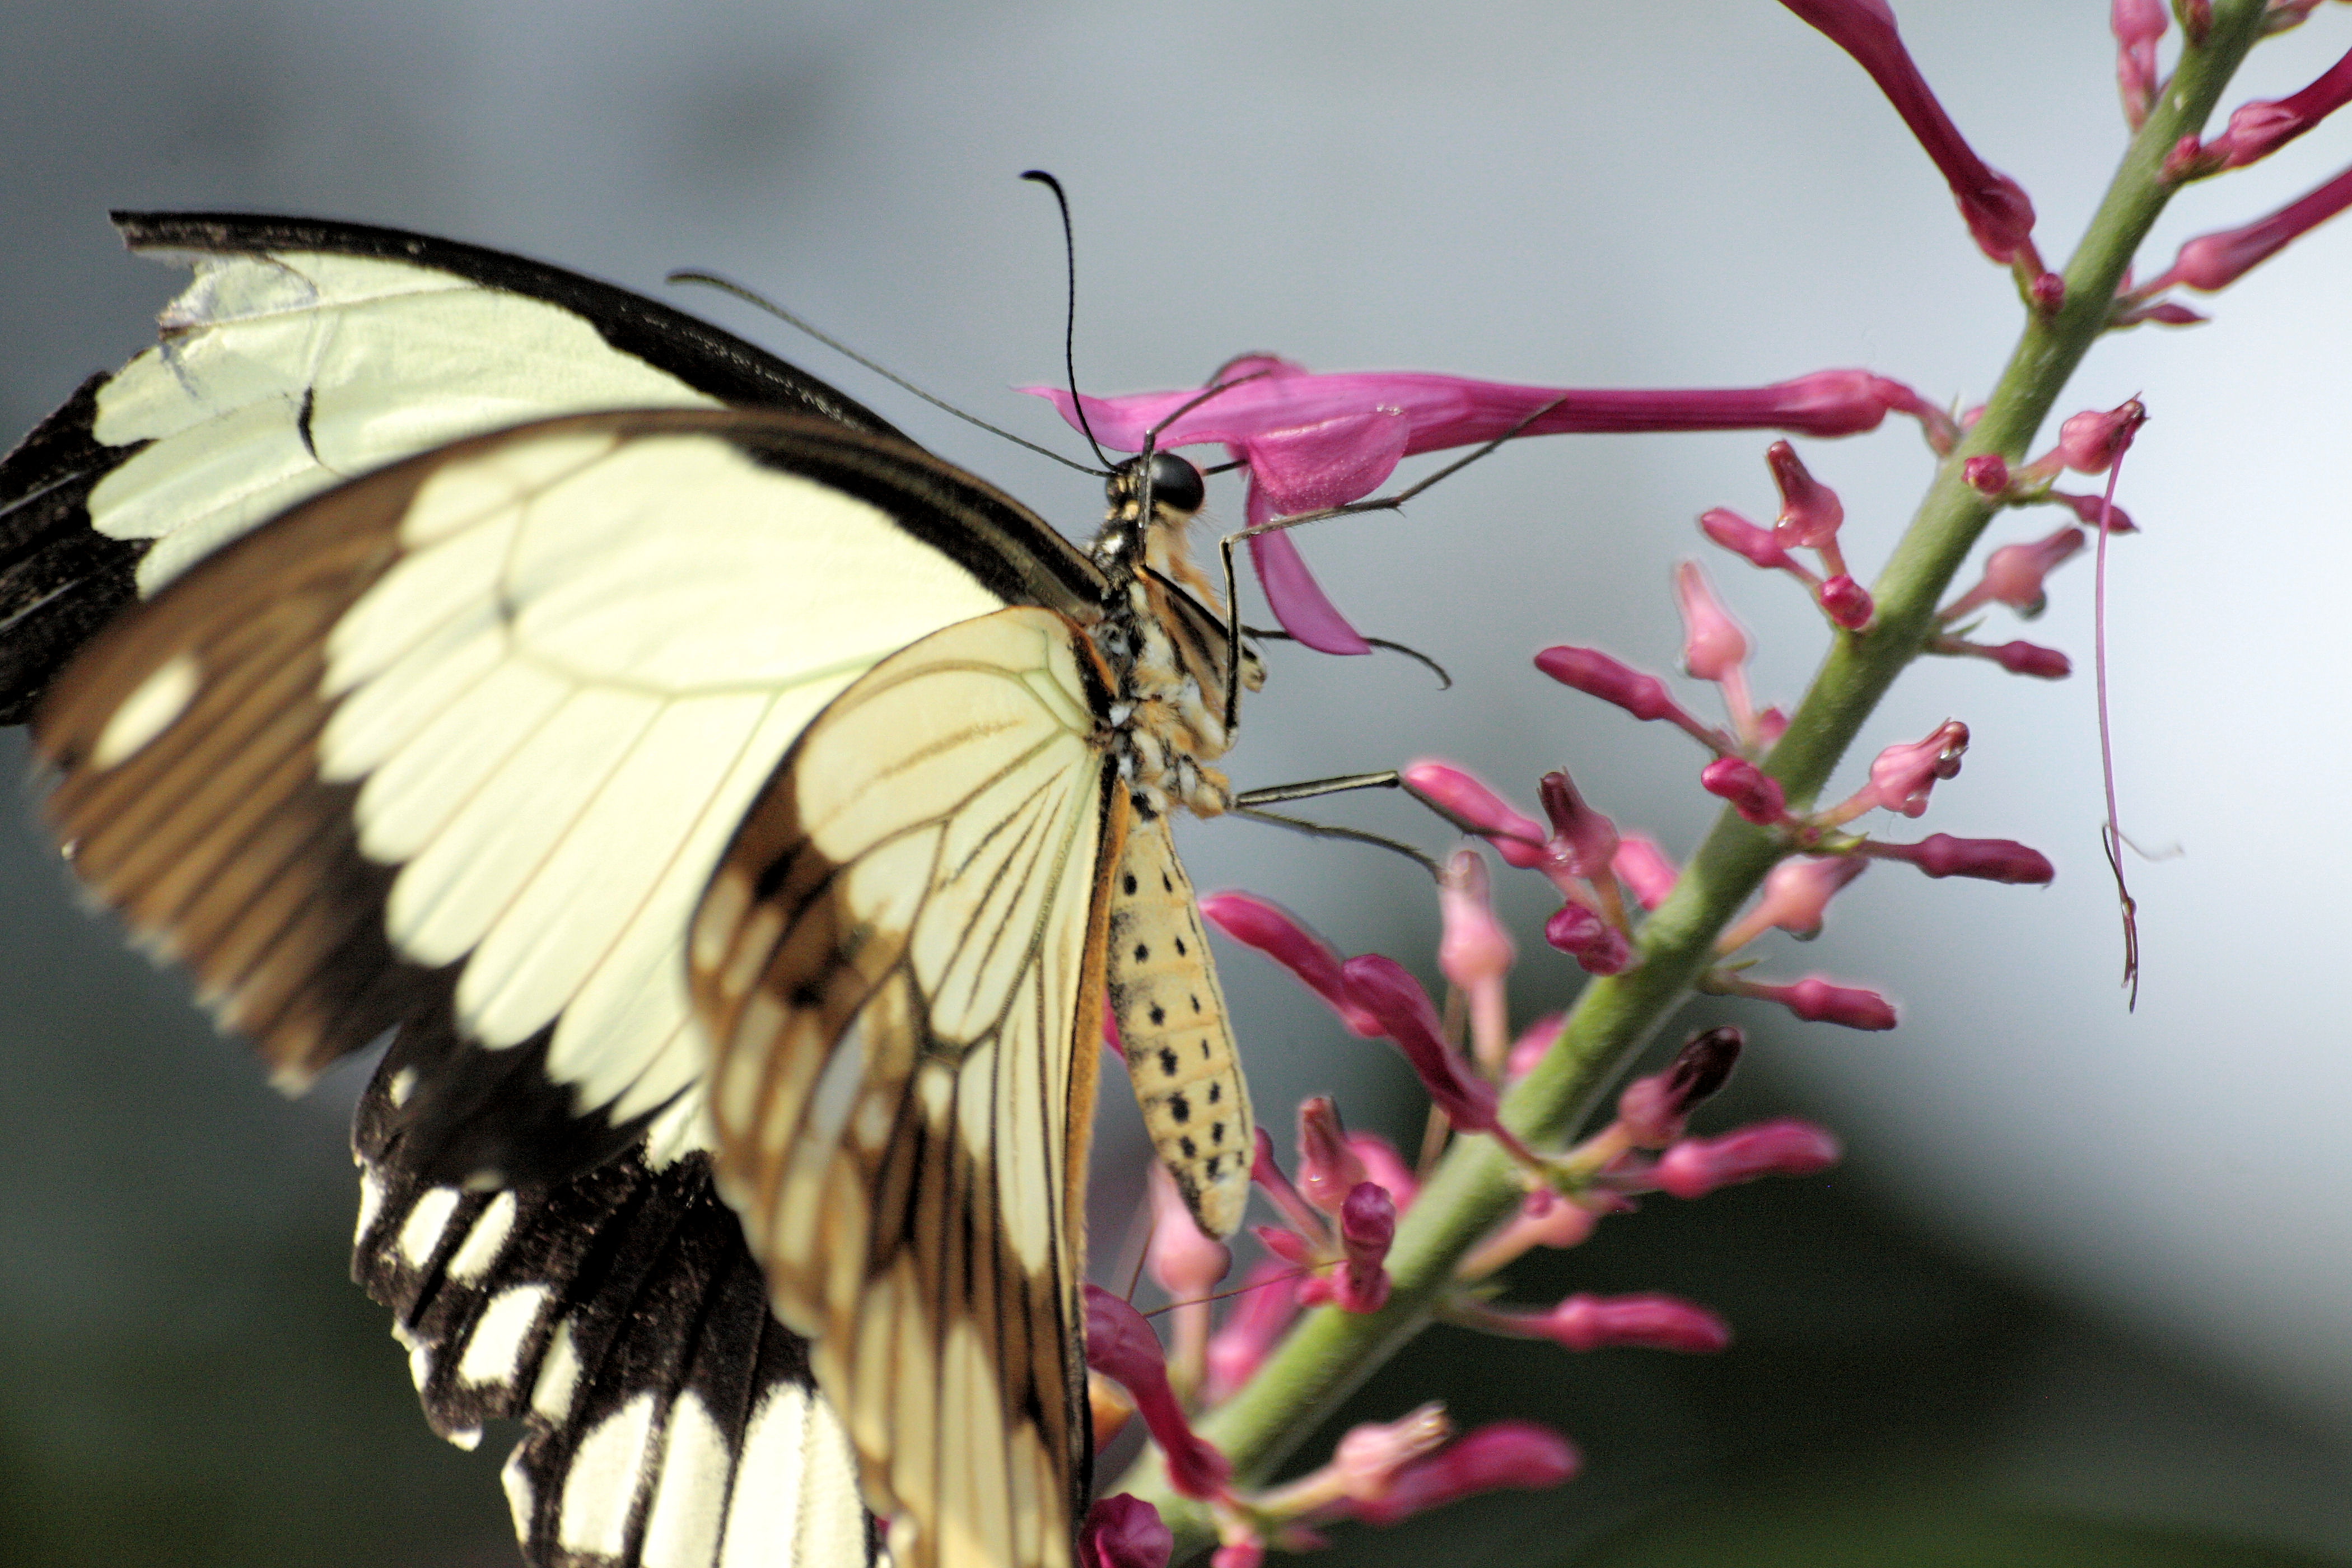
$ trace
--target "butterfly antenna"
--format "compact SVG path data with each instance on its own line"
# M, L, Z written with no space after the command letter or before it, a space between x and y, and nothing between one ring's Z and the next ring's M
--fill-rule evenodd
M672 284L690 284L709 287L733 296L771 315L924 401L965 422L1077 471L1103 477L1099 471L962 410L837 340L798 315L746 287L720 276L698 269L679 269L667 274L665 280Z
M1441 689L1450 689L1454 683L1448 671L1433 658L1403 643L1388 639L1368 637L1363 639L1370 647L1401 654L1423 665L1441 680ZM1242 631L1246 637L1258 640L1283 640L1295 642L1300 640L1296 635L1286 630L1243 626Z
M1075 371L1076 274L1074 227L1066 192L1056 177L1044 169L1031 169L1019 175L1024 180L1042 184L1050 191L1056 203L1064 232L1066 251L1066 326L1065 351L1066 381L1082 431L1098 458L1107 468L1113 466L1093 431L1078 390ZM1148 516L1149 496L1145 497Z

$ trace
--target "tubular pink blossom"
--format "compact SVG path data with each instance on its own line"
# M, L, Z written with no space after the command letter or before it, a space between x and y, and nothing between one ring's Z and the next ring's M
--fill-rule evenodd
M1812 478L1790 442L1775 441L1767 450L1768 464L1783 500L1774 524L1774 538L1785 548L1827 549L1834 546L1843 516L1842 503L1834 490Z
M1894 14L1883 0L1783 0L1784 5L1851 54L1879 86L1944 176L1979 248L1994 262L2008 266L2021 256L2039 271L2032 254L2032 205L2017 183L1990 168L1970 148L1930 89L1899 38Z
M1327 1096L1315 1096L1300 1103L1298 1117L1299 1190L1309 1204L1327 1214L1338 1215L1349 1191L1370 1179L1364 1163L1349 1144L1333 1100Z
M1328 1227L1321 1215L1279 1168L1269 1132L1262 1124L1255 1130L1252 1179L1300 1233L1301 1247L1312 1246L1303 1239L1307 1237L1328 1237ZM1269 1237L1268 1232L1274 1227L1259 1226L1255 1234L1279 1251L1285 1245ZM1285 1253L1294 1262L1300 1261L1304 1254L1294 1256Z
M1699 526L1708 539L1763 569L1787 571L1809 577L1803 567L1781 547L1771 531L1755 524L1727 508L1713 508L1700 515Z
M1208 1341L1204 1395L1209 1404L1220 1403L1248 1381L1300 1310L1294 1288L1296 1267L1278 1258L1261 1259L1245 1277L1224 1322Z
M2082 548L2085 539L2081 530L2069 526L2032 543L2012 544L1995 550L1989 558L1983 582L1986 596L2027 615L2038 613L2044 600L2043 581L2050 571Z
M1736 994L1783 1005L1798 1018L1808 1021L1829 1022L1864 1031L1893 1029L1899 1021L1894 1008L1883 996L1867 989L1837 985L1819 976L1810 976L1785 985L1739 980L1727 988Z
M1869 592L1849 574L1841 573L1825 580L1818 592L1818 603L1832 623L1845 629L1858 631L1868 626L1874 612L1874 604Z
M1758 744L1766 747L1775 745L1786 731L1789 721L1784 712L1777 706L1771 706L1756 716L1756 740Z
M2218 231L2195 237L2182 246L2170 269L2137 292L2149 294L2176 284L2209 293L2225 288L2302 235L2352 205L2352 167L2263 218L2234 229Z
M1539 670L1563 684L1621 707L1638 719L1645 721L1666 719L1681 721L1689 719L1656 677L1639 673L1610 656L1594 649L1562 646L1544 649L1533 660Z
M1544 774L1539 784L1539 797L1551 826L1556 856L1571 876L1594 880L1608 874L1620 840L1613 821L1584 802L1566 771L1557 770Z
M1971 488L1987 496L1998 496L2008 487L2010 475L2007 461L2000 454L1987 453L1969 458L1963 465L1963 476Z
M1334 1447L1332 1465L1345 1496L1360 1500L1385 1495L1401 1468L1442 1447L1454 1434L1442 1405L1432 1403L1422 1405L1395 1423L1366 1423L1350 1429Z
M1516 948L1507 931L1492 909L1490 883L1486 862L1476 851L1464 848L1447 858L1439 886L1442 933L1437 954L1440 970L1451 983L1468 992L1498 984L1508 973L1516 959Z
M1517 1324L1514 1331L1528 1336L1545 1338L1578 1352L1619 1347L1645 1348L1685 1353L1717 1353L1730 1343L1730 1328L1720 1316L1700 1306L1661 1293L1603 1297L1579 1292L1543 1314L1497 1313Z
M1548 920L1544 929L1547 943L1576 959L1588 973L1606 975L1622 973L1631 962L1631 947L1624 934L1579 902L1567 902Z
M1723 757L1706 765L1700 773L1702 786L1708 792L1728 801L1742 818L1757 826L1769 826L1780 821L1785 815L1785 798L1780 783L1743 758Z
M1368 1178L1387 1189L1401 1212L1410 1208L1418 1192L1418 1180L1391 1143L1378 1133L1359 1131L1347 1135L1349 1147L1365 1166Z
M1932 879L1958 876L2015 885L2046 885L2054 879L2054 868L2046 857L2020 842L1999 839L1968 839L1937 833L1913 844L1891 844L1874 840L1866 849L1874 858L1909 861Z
M2118 44L2116 68L2118 89L2128 125L2136 132L2143 125L2158 90L2157 47L2170 20L2163 0L2112 0L2110 26Z
M1868 791L1872 805L1913 818L1924 814L1934 784L1958 776L1969 739L1968 726L1958 721L1948 721L1921 742L1890 746L1882 751L1871 765Z
M1671 892L1679 874L1677 868L1653 838L1637 833L1622 834L1612 860L1613 869L1645 910L1655 910Z
M1684 658L1685 670L1694 678L1717 683L1738 675L1748 654L1748 637L1718 600L1698 563L1685 560L1676 565L1674 577L1675 595L1685 629Z
M1252 1535L1244 1535L1236 1539L1226 1541L1211 1553L1210 1568L1262 1568L1266 1553L1265 1544Z
M1393 961L1377 953L1350 958L1342 968L1350 993L1364 1009L1381 1021L1381 1032L1396 1044L1421 1079L1426 1092L1458 1131L1497 1132L1496 1088L1471 1074L1444 1040L1437 1013L1417 980Z
M2352 98L2352 52L2347 52L2325 72L2296 93L2277 101L2251 101L2232 110L2225 132L2204 147L2206 156L2218 160L2218 167L2241 167L2262 159L2307 132Z
M1349 998L1340 973L1340 959L1336 951L1302 921L1272 901L1242 892L1224 891L1200 898L1200 912L1227 936L1264 952L1290 972L1339 1016L1350 1031L1366 1039L1379 1037L1379 1024Z
M2066 468L2086 474L2104 473L2128 447L2147 416L2145 407L2136 397L2108 411L2086 411L2071 416L2062 423L2057 454Z
M1724 1187L1769 1176L1802 1176L1813 1174L1835 1163L1843 1152L1837 1139L1821 1128L1797 1120L1784 1119L1752 1125L1716 1138L1684 1140L1666 1150L1651 1174L1656 1188L1680 1199L1694 1200Z
M1633 1079L1619 1096L1618 1122L1631 1142L1639 1147L1662 1148L1681 1136L1690 1111L1718 1091L1729 1079L1745 1042L1740 1029L1718 1026L1687 1040L1664 1071Z
M1095 1501L1079 1534L1080 1568L1167 1568L1173 1550L1173 1534L1152 1504L1122 1492Z
M1543 826L1517 812L1483 783L1463 770L1435 761L1424 760L1409 763L1399 774L1406 788L1465 832L1486 838L1507 863L1522 869L1540 865L1547 833Z
M1328 1301L1345 1312L1364 1313L1377 1311L1387 1303L1391 1283L1382 1265L1395 1236L1396 1207L1386 1189L1368 1181L1359 1184L1348 1195L1339 1214L1342 1261L1331 1279L1303 1281L1298 1296L1303 1304Z
M1990 659L2008 672L2048 679L2064 679L2071 674L2071 660L2063 651L2020 640L2012 640L2004 644L1989 647L1969 646L1969 649Z
M1775 926L1806 940L1820 934L1829 900L1868 868L1868 860L1851 856L1796 856L1780 861L1766 878L1758 905L1723 934L1718 950L1728 953Z
M1555 1432L1528 1421L1503 1421L1475 1430L1439 1452L1404 1467L1380 1497L1358 1500L1351 1505L1354 1516L1373 1525L1391 1526L1417 1513L1475 1495L1501 1489L1544 1489L1570 1479L1581 1467L1576 1449Z
M2106 506L2102 496L2053 491L2047 498L2052 501L2062 504L2073 510L2084 526L2098 530L2103 511L2108 520L2108 531L2118 535L2138 531L2128 515L2120 506Z
M2066 296L2064 279L2058 273L2042 270L2032 279L2028 290L2032 304L2039 312L2046 316L2053 316L2063 309Z
M1221 1242L1203 1234L1181 1199L1163 1165L1153 1163L1148 1186L1154 1225L1145 1256L1149 1273L1174 1301L1186 1302L1208 1296L1225 1276L1231 1265L1231 1251Z
M1148 1321L1131 1305L1091 1283L1085 1288L1087 1357L1089 1366L1125 1387L1166 1459L1171 1486L1181 1495L1201 1500L1223 1494L1231 1478L1231 1465L1224 1456L1193 1433L1170 1385L1162 1350Z

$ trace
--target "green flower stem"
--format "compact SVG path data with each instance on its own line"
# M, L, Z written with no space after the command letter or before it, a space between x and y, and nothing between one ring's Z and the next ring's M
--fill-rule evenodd
M1969 456L1994 452L2019 465L2074 371L2099 334L2126 268L2173 191L2160 165L2179 137L2200 130L2259 31L2264 0L2220 0L2206 43L2189 50L2127 153L2065 274L2066 303L2054 317L2033 313L1979 421L1944 463L1874 591L1878 620L1863 635L1841 633L1766 764L1798 809L1811 804L1880 699L1933 632L1933 613L1996 507L1965 482L1961 466ZM1457 1139L1402 1220L1388 1265L1393 1284L1390 1305L1372 1315L1320 1308L1306 1315L1246 1386L1201 1422L1201 1431L1234 1460L1238 1485L1259 1486L1370 1373L1430 1322L1444 1306L1461 1258L1517 1207L1526 1191L1517 1170L1489 1139ZM1504 1100L1507 1123L1536 1147L1558 1147L1571 1135L1676 1008L1711 961L1714 942L1782 853L1776 837L1726 810L1636 940L1639 964L1625 973L1588 983L1551 1050ZM1205 1510L1173 1496L1153 1455L1113 1487L1155 1502L1177 1534L1179 1562L1213 1541Z

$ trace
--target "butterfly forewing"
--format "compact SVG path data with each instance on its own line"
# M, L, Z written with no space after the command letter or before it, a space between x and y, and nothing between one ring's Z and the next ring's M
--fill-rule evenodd
M1067 1563L1088 1446L1078 1336L1082 1182L1101 1002L1099 959L1108 874L1127 812L1096 716L1108 702L1092 646L1068 619L1046 610L1013 607L932 635L875 668L812 725L747 818L698 912L691 948L695 997L713 1039L712 1088L720 1175L786 1322L816 1339L816 1372L860 1449L869 1501L906 1521L902 1568L999 1568Z

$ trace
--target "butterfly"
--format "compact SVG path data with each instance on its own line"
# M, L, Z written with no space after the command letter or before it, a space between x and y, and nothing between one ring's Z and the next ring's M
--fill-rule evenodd
M1101 1020L1113 1017L1155 1142L1205 1230L1231 1233L1246 1195L1253 1124L1204 932L1167 828L1171 813L1225 810L1228 689L1263 678L1182 545L1202 476L1167 453L1114 469L1109 518L1087 549L810 375L689 315L559 269L443 239L317 220L117 214L131 247L194 263L154 348L86 384L0 464L0 717L30 721L54 826L79 878L295 1090L336 1059L389 1037L354 1123L362 1188L353 1274L392 1309L430 1423L468 1445L492 1418L525 1422L505 1484L531 1563L1059 1565L1071 1562L1092 1458L1081 1329L1083 1181Z

